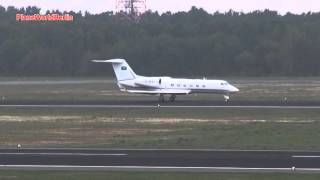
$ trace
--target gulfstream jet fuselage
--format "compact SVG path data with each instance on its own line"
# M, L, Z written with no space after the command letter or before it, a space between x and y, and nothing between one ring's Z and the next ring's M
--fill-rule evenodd
M225 100L228 101L229 99L229 94L235 93L239 91L237 88L230 84L226 81L222 80L193 79L172 78L164 76L160 77L148 77L136 75L134 72L124 59L113 59L109 60L93 60L93 62L98 62L111 63L113 67L117 79L117 83L121 91L131 92L132 93L159 95L159 101L165 101L164 95L170 95L169 101L175 101L176 95L185 95L195 93L213 93L220 94L224 95Z

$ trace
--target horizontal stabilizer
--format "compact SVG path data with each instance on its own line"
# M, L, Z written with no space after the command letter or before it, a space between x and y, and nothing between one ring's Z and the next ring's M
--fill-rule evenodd
M93 62L104 63L111 63L113 67L114 71L118 81L129 80L135 79L137 76L131 68L127 63L126 60L122 59L111 59L109 60L92 60Z
M118 64L119 63L120 64L125 62L125 60L123 59L111 59L109 60L92 60L92 62L107 63L114 63Z

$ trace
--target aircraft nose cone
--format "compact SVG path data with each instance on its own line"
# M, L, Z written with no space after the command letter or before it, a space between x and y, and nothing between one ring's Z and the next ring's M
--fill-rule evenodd
M239 89L233 86L232 91L233 92L239 92Z

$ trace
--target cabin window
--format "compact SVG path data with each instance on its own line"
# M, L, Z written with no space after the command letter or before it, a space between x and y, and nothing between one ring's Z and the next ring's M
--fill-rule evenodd
M193 87L193 85L190 85L190 87Z
M126 66L122 66L121 69L122 70L127 70L127 67Z
M201 86L204 88L207 86L203 85Z
M176 85L179 87L180 87L180 84Z
M174 87L174 84L171 84L172 87Z
M224 85L224 83L221 83L221 85Z
M186 85L184 85L182 86L186 87Z
M196 85L196 87L199 87L199 85Z

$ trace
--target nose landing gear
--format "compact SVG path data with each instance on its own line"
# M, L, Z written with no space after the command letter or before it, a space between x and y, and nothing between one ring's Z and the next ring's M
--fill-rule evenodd
M230 98L230 96L228 95L224 95L225 102L229 102Z

